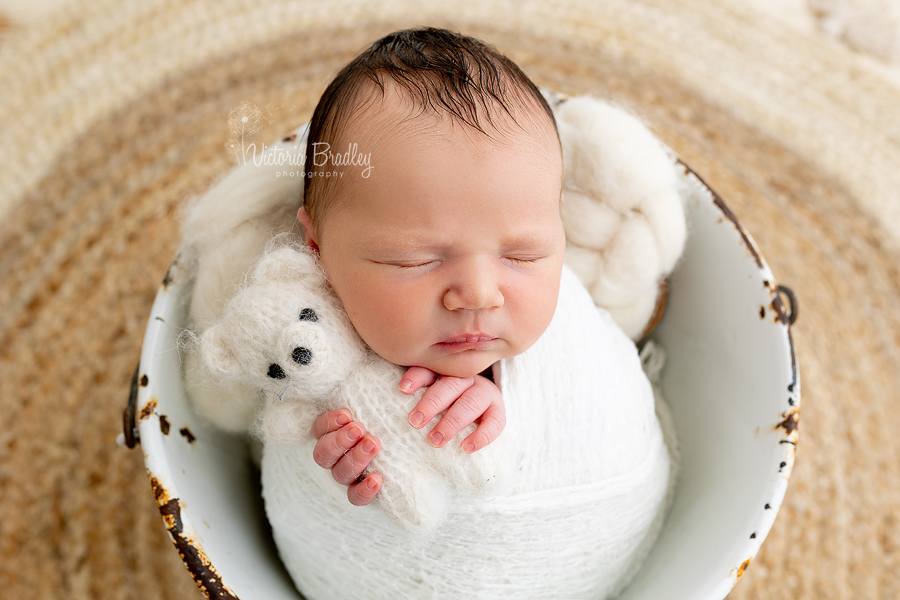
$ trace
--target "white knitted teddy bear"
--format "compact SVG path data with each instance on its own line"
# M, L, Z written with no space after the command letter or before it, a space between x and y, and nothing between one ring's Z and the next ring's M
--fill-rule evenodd
M248 281L226 305L222 318L200 336L199 353L205 367L228 383L240 382L249 389L265 390L266 402L256 428L265 446L263 462L312 438L312 423L323 411L346 408L384 443L370 469L383 475L384 485L377 498L383 511L406 529L425 532L439 525L446 513L451 496L479 498L497 485L502 467L497 443L468 456L455 443L436 450L425 439L432 426L417 430L409 426L407 416L423 392L407 397L396 388L404 371L373 353L356 333L314 257L306 248L283 247L267 252L256 265ZM475 429L470 425L464 435Z

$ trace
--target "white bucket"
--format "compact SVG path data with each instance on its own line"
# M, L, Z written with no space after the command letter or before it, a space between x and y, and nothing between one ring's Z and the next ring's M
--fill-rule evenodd
M778 514L794 462L800 401L800 384L789 325L797 308L784 309L773 275L750 238L721 200L685 167L681 181L686 202L689 233L685 253L670 280L668 305L663 320L650 336L667 350L668 359L661 382L664 396L670 403L681 445L681 471L674 504L657 543L635 579L619 598L623 600L723 600L752 561ZM145 336L136 383L135 420L146 465L161 514L181 556L197 582L209 597L248 600L302 599L279 561L265 518L257 475L243 441L202 425L187 406L177 339L183 327L186 291L179 283L184 278L177 257L155 299Z

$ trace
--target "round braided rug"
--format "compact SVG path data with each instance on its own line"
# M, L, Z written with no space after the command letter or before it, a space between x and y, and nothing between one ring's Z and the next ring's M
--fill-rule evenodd
M261 110L255 141L268 143L307 120L329 77L362 48L392 29L426 24L452 28L490 41L517 62L541 86L570 94L591 93L628 105L721 195L750 231L781 283L791 286L801 301L800 319L793 330L803 378L801 440L791 484L773 531L729 598L810 599L900 598L900 236L900 89L851 52L825 39L801 33L733 0L633 0L542 2L368 2L153 0L123 4L105 0L80 2L27 29L0 24L0 422L0 589L5 598L136 599L201 597L171 543L159 516L138 450L119 448L115 442L152 299L178 244L178 206L235 163L227 147L229 111L245 102Z

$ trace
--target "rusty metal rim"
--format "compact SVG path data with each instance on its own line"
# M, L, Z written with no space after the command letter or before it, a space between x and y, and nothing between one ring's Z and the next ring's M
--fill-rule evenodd
M787 314L788 325L792 325L797 321L799 307L797 298L793 291L788 287L784 285L778 285L776 289L778 293L784 294L787 297L789 305L789 311Z
M148 471L148 475L156 500L159 511L177 551L196 584L209 600L241 600L231 590L222 583L221 577L200 545L188 535L185 529L182 516L182 504L178 497L172 497L157 477Z
M140 366L140 362L138 362L133 373L127 405L123 411L123 431L125 444L129 449L133 449L140 441L139 432L136 425L136 409L138 394L138 386Z
M237 596L225 585L203 548L188 532L189 522L182 513L182 503L171 484L166 485L163 472L154 472L154 466L149 459L147 444L143 444L144 460L149 482L157 504L160 516L180 557L197 585L204 595L211 600L240 600ZM128 402L123 414L126 442L130 449L141 443L140 432L142 427L153 427L157 425L152 417L162 418L156 412L157 402L147 373L141 374L141 364L152 365L153 357L154 346L153 339L167 322L161 315L162 308L180 293L180 282L182 271L181 256L176 256L170 265L158 290L145 333L142 355L132 379ZM128 428L132 428L134 445L128 445ZM151 429L144 432L156 433ZM146 441L151 442L150 436Z
M777 321L784 325L791 363L791 383L787 386L788 406L773 430L783 429L784 437L778 444L784 446L776 471L784 477L775 485L770 501L762 507L762 515L758 521L759 527L755 527L746 540L748 547L743 559L732 569L727 581L726 596L747 569L770 531L782 503L793 469L799 433L800 385L796 352L791 333L791 326L796 322L799 312L799 304L795 293L786 285L774 284L774 276L752 238L735 215L716 192L708 185L704 179L678 157L675 162L684 169L685 175L694 177L710 195L714 204L734 227L745 247L764 276L763 282L769 291L772 302L771 306L776 311ZM787 299L788 309L781 298L782 293ZM770 511L775 511L771 517L765 514Z

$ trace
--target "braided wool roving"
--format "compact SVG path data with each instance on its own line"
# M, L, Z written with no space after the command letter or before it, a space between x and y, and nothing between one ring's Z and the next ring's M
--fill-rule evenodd
M660 280L672 271L684 248L686 233L684 210L680 202L672 159L662 145L640 121L623 110L596 99L584 96L572 98L558 105L555 110L563 152L565 174L562 211L567 240L566 262L579 276L590 292L596 304L609 310L615 320L632 339L638 339L655 311Z

